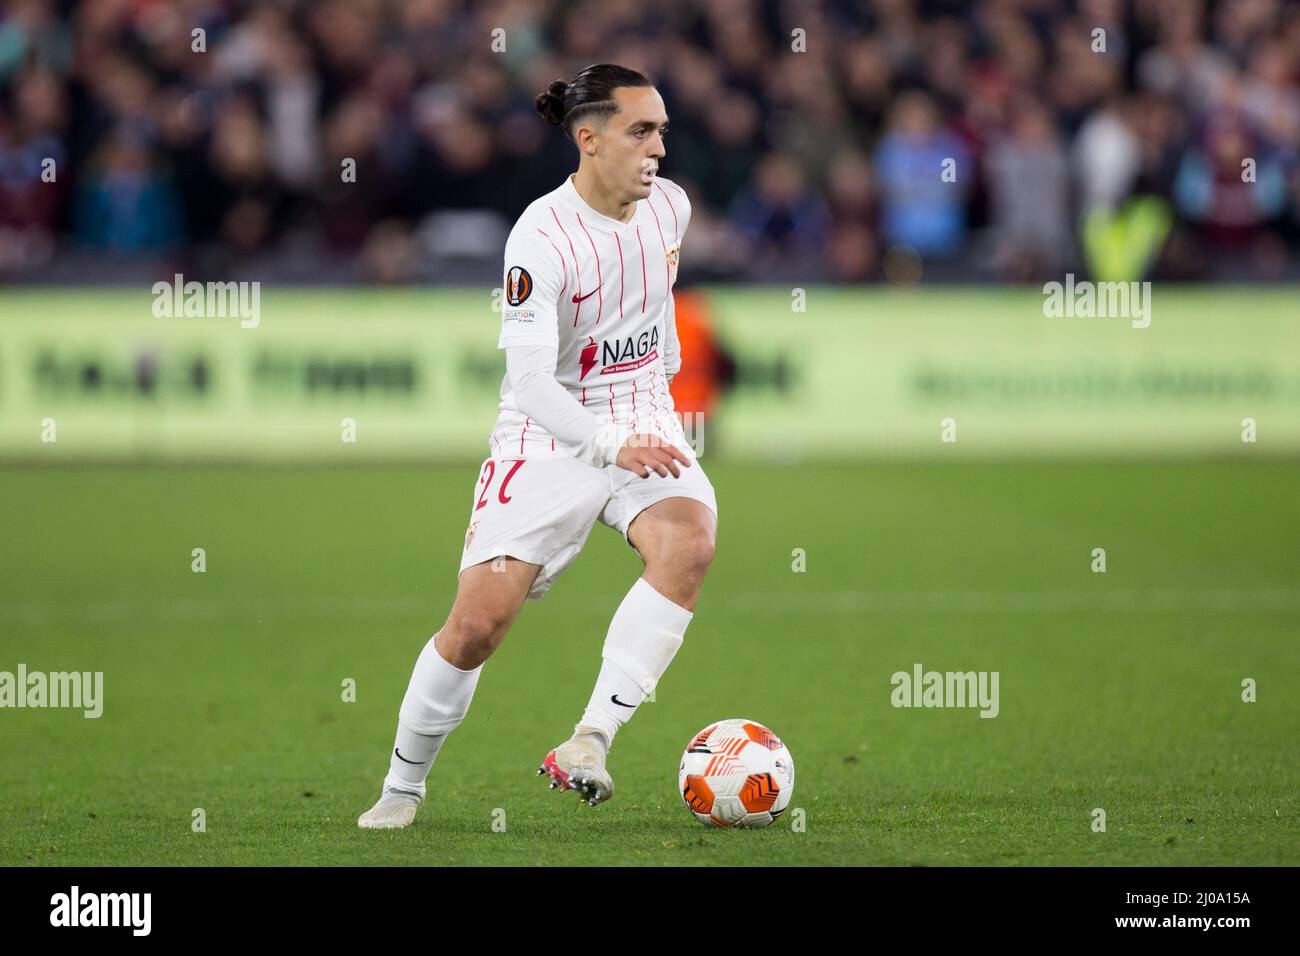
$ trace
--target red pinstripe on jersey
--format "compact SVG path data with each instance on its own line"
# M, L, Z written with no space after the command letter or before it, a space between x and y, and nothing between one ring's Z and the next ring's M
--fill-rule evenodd
M656 179L656 183L662 186L665 181L675 192L677 192L684 203L689 206L689 200L685 191L682 187L675 183L668 181L660 180ZM675 238L679 241L682 239L679 227L677 236Z
M575 216L584 233L586 234L595 257L598 270L598 314L596 324L598 325L603 314L603 275L601 269L599 254L595 244L581 218L581 214L575 212Z
M576 328L581 309L582 288L581 271L581 265L579 261L571 239L560 222L553 206L548 206L556 224L564 235L569 245L575 261L575 272L577 277L576 282L578 287L577 292L579 299L575 312L574 323L574 327Z
M646 278L644 247L641 238L638 225L636 232L640 249L641 262L643 277L643 296L642 315L645 315L648 292L648 286Z
M657 178L654 181L662 186L665 182L675 190L680 193L683 199L686 199L686 192L680 185L674 182Z
M623 256L621 248L621 241L617 232L614 234L619 254L620 272L619 312L620 319L623 319L623 304L622 306L624 283L624 267Z
M668 262L668 250L662 234L662 228L657 211L655 211L653 203L647 198L647 204L650 208L655 218L665 257L664 261L667 284L666 289L666 294L671 295L671 274Z
M654 186L659 189L673 214L674 226L674 233L675 241L679 231L678 220L675 208L669 198L667 193L659 183L655 181Z
M561 259L564 275L564 283L559 295L562 302L564 293L567 288L567 262L560 251L551 240L549 236L544 230L538 229L537 231L546 238Z

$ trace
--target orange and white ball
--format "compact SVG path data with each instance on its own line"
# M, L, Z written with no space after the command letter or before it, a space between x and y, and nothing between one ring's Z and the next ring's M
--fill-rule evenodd
M740 718L720 721L708 726L693 737L682 757L679 776L679 790L687 806L700 822L708 826L757 828L770 825L789 805L794 779L794 766L789 750L771 730L755 721Z

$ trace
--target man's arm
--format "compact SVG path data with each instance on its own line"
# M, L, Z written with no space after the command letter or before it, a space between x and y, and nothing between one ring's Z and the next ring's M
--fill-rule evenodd
M689 460L679 449L654 440L654 436L629 436L625 444L618 425L613 422L603 423L583 407L554 377L557 361L557 349L546 346L511 346L506 348L508 374L517 407L549 432L567 453L597 468L615 464L642 477L648 477L651 469L664 477L679 477L678 462L690 468Z
M665 333L663 362L665 375L669 384L674 376L681 370L681 354L675 319L675 305L674 298L670 293L668 300L668 306L665 313Z
M517 407L549 432L570 455L596 467L604 467L615 460L619 448L618 429L614 422L603 423L577 401L555 378L558 350L548 346L511 346L506 349L507 371Z
M568 453L596 467L603 467L616 459L618 443L613 423L606 426L577 402L555 378L558 349L558 301L566 280L565 266L556 249L539 233L524 233L508 239L505 256L503 318L498 347L506 352L507 370L518 408L549 431Z

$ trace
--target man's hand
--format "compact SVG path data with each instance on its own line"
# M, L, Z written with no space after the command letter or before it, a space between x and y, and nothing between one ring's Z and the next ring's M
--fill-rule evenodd
M679 449L667 443L657 435L649 434L632 434L618 452L616 460L617 465L636 474L640 477L647 478L653 470L663 477L668 477L669 473L675 478L680 477L678 462L685 467L690 467L690 461Z

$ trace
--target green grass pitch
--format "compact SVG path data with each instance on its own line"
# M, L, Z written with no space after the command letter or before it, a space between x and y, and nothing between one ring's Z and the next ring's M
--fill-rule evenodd
M103 670L106 708L97 721L63 709L0 711L0 865L29 864L1254 864L1300 864L1300 506L1297 462L829 465L771 469L707 463L722 505L719 550L684 646L656 694L619 736L610 758L618 795L594 810L548 788L533 772L546 750L566 737L589 694L607 621L640 569L635 554L603 525L546 599L529 605L486 670L468 718L443 749L415 827L403 832L359 832L354 820L376 797L410 665L450 605L474 468L9 470L1 473L0 670ZM767 831L706 831L686 811L675 789L678 758L690 735L712 720L743 715L770 724L792 748L804 829L793 829L793 810ZM891 707L890 674L919 662L928 669L999 671L1000 715ZM1107 548L1108 572L1090 572L1092 547ZM206 548L207 573L190 571L192 548ZM1242 678L1258 681L1258 702L1241 701ZM806 549L807 571L792 572L792 549ZM193 809L204 809L207 832L192 832ZM1096 807L1106 810L1106 833L1092 832ZM356 680L357 701L342 701L344 679Z

